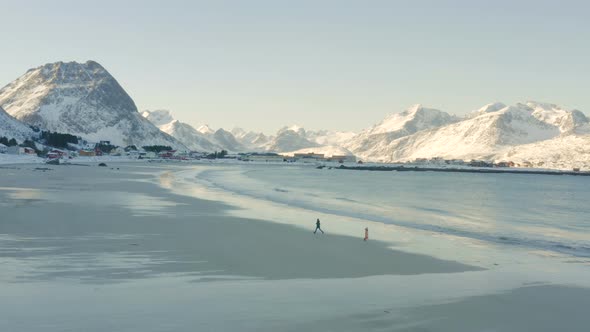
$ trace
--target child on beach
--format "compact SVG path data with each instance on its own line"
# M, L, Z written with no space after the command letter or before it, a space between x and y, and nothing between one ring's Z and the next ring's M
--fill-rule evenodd
M367 228L366 226L365 231L364 241L367 241L368 239L368 226Z

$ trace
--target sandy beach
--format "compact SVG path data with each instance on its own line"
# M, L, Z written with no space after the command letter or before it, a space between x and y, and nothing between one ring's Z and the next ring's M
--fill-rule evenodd
M2 214L0 225L0 310L12 319L0 320L1 331L219 331L223 330L260 331L476 331L480 330L515 331L529 330L542 331L585 331L590 319L582 312L590 306L590 290L579 283L589 273L587 265L573 266L569 271L534 271L527 267L492 267L395 249L396 244L382 239L368 241L340 232L313 235L315 220L302 213L300 224L291 224L287 221L240 217L234 212L239 208L207 195L181 194L178 189L187 186L172 175L202 166L173 164L167 165L110 163L108 167L72 165L63 166L9 165L0 167L0 207Z

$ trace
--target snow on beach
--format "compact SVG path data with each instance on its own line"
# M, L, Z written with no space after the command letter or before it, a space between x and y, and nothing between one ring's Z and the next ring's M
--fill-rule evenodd
M9 164L37 164L44 163L44 159L40 158L35 155L16 155L6 154L0 153L0 164L4 165Z

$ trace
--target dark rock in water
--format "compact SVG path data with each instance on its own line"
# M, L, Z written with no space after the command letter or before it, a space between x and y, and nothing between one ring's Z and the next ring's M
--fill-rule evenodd
M99 163L98 166L103 167L107 167L106 163Z
M59 165L60 163L59 159L52 159L47 161L46 160L46 164L55 165Z

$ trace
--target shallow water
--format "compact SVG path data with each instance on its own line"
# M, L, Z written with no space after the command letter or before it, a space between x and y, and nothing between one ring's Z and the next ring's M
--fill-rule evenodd
M541 250L581 257L590 257L590 205L586 203L590 196L590 179L570 176L557 176L502 174L345 171L332 169L319 170L312 167L243 166L210 169L198 175L208 186L255 198L337 215L359 218L420 230L433 231L499 245L523 247L532 250Z

